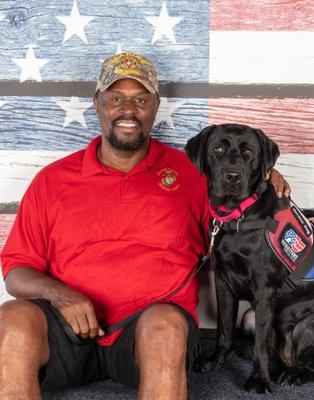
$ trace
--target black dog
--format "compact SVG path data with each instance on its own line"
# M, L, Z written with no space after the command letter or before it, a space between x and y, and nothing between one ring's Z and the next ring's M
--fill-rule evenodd
M189 157L199 170L207 175L211 211L214 218L211 238L212 250L212 263L214 267L218 312L217 345L213 355L199 360L196 368L201 371L210 371L221 367L234 344L234 336L239 300L246 300L250 302L255 313L255 336L253 368L250 376L244 385L244 389L253 393L264 393L271 392L269 371L271 336L276 340L277 355L281 361L281 372L279 381L291 384L300 384L313 377L314 369L314 281L307 281L299 275L310 270L309 262L314 264L313 251L313 230L311 225L289 198L278 199L272 186L266 182L266 174L274 165L279 154L277 145L261 131L245 125L228 124L207 127L199 134L188 141L186 151Z

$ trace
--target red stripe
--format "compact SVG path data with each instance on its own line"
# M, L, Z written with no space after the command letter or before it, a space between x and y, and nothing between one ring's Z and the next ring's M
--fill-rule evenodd
M5 242L7 238L12 226L15 219L16 214L0 214L0 252L1 252Z
M294 31L298 30L313 31L314 27L313 21L314 17L314 0L246 0L211 0L210 30L240 30L263 31Z
M234 98L214 98L209 100L209 125L214 124L227 123L243 123L261 129L275 141L279 145L281 153L300 153L304 154L309 153L314 154L314 98L304 99L293 98L279 99L272 98L266 99Z

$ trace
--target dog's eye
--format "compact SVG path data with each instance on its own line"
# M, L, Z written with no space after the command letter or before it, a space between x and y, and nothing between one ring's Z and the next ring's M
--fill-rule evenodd
M213 152L215 155L219 155L218 156L223 154L224 148L223 150L223 146L217 146L213 148Z
M244 157L249 158L253 158L254 154L254 153L251 149L247 148L245 149L244 149L242 154L243 154Z

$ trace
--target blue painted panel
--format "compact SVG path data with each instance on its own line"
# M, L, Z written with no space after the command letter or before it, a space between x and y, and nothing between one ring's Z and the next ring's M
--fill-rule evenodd
M95 136L100 133L98 121L92 103L85 98L79 98L80 102L91 105L84 113L86 128L80 123L76 121L70 122L68 126L63 127L66 116L66 111L59 107L55 101L69 101L69 98L36 97L0 97L0 102L6 102L0 109L0 150L56 150L73 151L83 147ZM153 135L163 141L182 149L188 138L198 133L200 129L208 125L208 101L204 99L167 99L169 105L173 111L170 117L162 100L159 112L160 114L159 123L153 128ZM176 103L178 108L174 107Z
M121 45L123 50L130 50L142 53L150 58L156 65L161 81L187 82L208 81L209 47L209 0L167 0L166 5L170 17L183 17L181 21L174 26L173 31L176 43L164 36L152 44L155 27L144 17L159 16L163 2L159 0L118 0L90 1L78 0L79 15L95 17L84 28L87 40L87 44L77 36L73 36L62 44L66 28L64 24L58 20L55 16L70 16L73 0L58 1L52 0L21 0L0 2L0 10L5 16L0 23L0 48L7 50L0 53L0 80L19 80L21 68L13 62L11 58L25 58L29 42L37 46L34 50L36 57L51 60L40 70L43 81L92 81L98 78L102 60L108 56L116 53L117 46Z

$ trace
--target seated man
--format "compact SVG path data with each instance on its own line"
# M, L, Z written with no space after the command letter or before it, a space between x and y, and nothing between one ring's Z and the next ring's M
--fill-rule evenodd
M37 400L41 398L40 389L53 389L71 387L111 378L139 389L139 399L187 399L187 372L199 350L199 333L197 325L197 284L193 271L201 254L206 252L206 233L210 217L207 205L207 189L205 180L192 165L185 154L150 137L150 132L160 103L155 69L149 60L135 53L124 53L105 60L97 86L94 101L102 135L93 139L87 148L70 155L47 166L34 178L22 200L15 223L2 253L3 274L8 292L17 299L3 304L0 309L0 399L5 400ZM279 191L283 191L283 178L274 171L271 178ZM109 332L106 328L125 320L120 328Z

